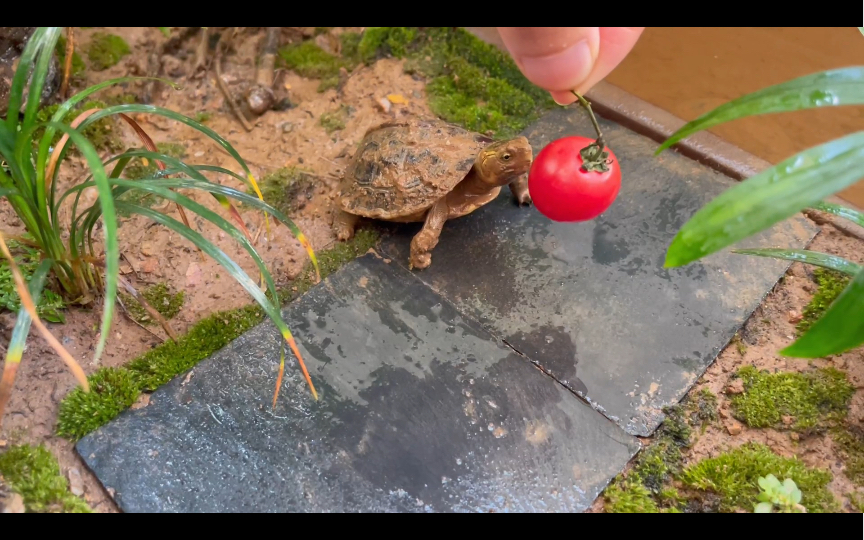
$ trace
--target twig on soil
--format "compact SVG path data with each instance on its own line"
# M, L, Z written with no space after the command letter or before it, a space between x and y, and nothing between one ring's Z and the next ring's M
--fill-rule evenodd
M134 264L132 262L127 256L125 252L121 252L121 255L126 261L130 266L137 279L140 280L142 279L135 268Z
M273 89L275 74L276 55L281 33L281 27L268 27L258 58L255 83L247 92L246 101L249 108L255 115L262 115L273 107L276 99Z
M146 301L143 297L126 279L121 276L118 276L118 281L123 287L148 313L151 317L159 323L174 342L177 342L177 337L167 320Z
M127 319L149 333L164 343L166 340L164 337L160 336L145 326L140 323L132 317L124 303L118 295L117 299Z
M247 132L252 132L253 126L249 123L236 103L229 89L222 78L221 64L222 56L223 40L228 30L222 33L216 46L216 50L213 63L215 68L217 84L225 99L232 110Z
M805 216L806 216L818 225L830 225L843 235L860 241L864 241L864 236L842 225L838 224L833 220L822 215L816 211L808 209L804 211Z
M73 27L66 27L66 31L67 37L65 53L64 69L62 81L59 91L60 98L64 100L67 99L67 94L72 68L72 63L74 51L74 38Z
M209 42L210 36L209 27L201 27L201 32L195 53L192 69L191 78L199 78L205 76L207 69L207 54L209 46Z

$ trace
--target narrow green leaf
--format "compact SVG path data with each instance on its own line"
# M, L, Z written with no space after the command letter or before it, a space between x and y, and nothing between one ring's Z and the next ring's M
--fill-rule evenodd
M13 135L16 134L16 128L19 122L19 113L23 97L23 93L33 65L33 61L40 47L44 45L43 40L47 29L43 27L37 27L29 38L25 47L18 59L18 66L16 69L8 95L7 110L6 127Z
M6 357L6 361L20 362L25 342L29 332L32 323L32 319L26 309L20 308L9 344ZM46 279L53 266L53 260L44 258L34 271L28 284L28 289L36 306L40 302Z
M826 212L848 220L860 226L864 227L864 213L858 211L847 207L831 203L821 202L813 206L814 209Z
M787 112L826 106L856 105L864 103L864 66L853 66L810 74L748 94L724 104L684 125L666 140L655 153L656 155L683 139L697 132L702 131L723 123L751 116Z
M728 189L698 211L679 231L673 240L667 253L665 267L682 266L715 252L774 225L783 220L860 180L864 171L864 132L858 132L804 151Z
M47 27L44 33L40 36L38 46L38 54L28 93L28 97L25 109L24 120L22 124L22 132L28 130L35 122L41 99L42 92L50 65L51 60L54 54L56 44L60 36L62 29L61 27ZM29 142L31 138L27 137L25 140Z
M733 253L775 258L804 263L822 267L834 270L851 275L856 275L862 268L861 266L845 259L841 257L813 251L797 249L784 249L766 248L764 249L746 249L732 250Z
M117 222L115 210L115 203L113 199L107 173L97 152L91 143L78 131L65 124L54 122L48 122L43 125L52 126L69 135L70 141L77 146L92 172L101 206L104 227L105 241L105 293L102 322L99 339L94 356L94 363L98 363L104 350L113 316L116 298L119 269L119 249L117 235Z
M864 342L864 272L859 272L832 304L822 317L813 324L808 331L788 347L780 351L783 356L802 358L820 358L831 355L837 355L857 347Z

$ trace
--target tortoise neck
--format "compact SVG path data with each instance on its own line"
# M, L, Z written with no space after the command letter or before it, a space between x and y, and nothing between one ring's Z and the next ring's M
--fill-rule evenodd
M481 180L481 176L476 169L472 169L462 183L463 187L463 192L467 195L481 195L486 194L500 186Z

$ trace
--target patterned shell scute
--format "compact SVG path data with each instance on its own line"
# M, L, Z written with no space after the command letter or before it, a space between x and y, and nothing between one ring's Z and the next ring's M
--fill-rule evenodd
M413 120L401 122L389 122L368 130L345 173L341 192L340 205L343 211L369 218L384 219L402 217L427 209L448 193L469 173L479 152L493 140L451 124L435 120Z

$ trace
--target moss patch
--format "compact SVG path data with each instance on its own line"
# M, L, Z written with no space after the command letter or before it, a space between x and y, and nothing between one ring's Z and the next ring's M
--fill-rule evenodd
M279 65L291 69L301 76L321 80L317 92L323 92L329 89L338 87L340 67L350 72L360 61L358 54L358 46L360 42L360 34L352 33L344 33L340 35L341 49L341 55L337 56L323 50L311 40L288 45L279 50Z
M283 167L265 175L258 182L264 201L287 215L289 215L302 208L314 194L315 178L305 171L295 167ZM246 189L249 195L258 196L251 187Z
M606 513L640 513L677 512L677 496L670 497L669 485L680 471L683 459L682 449L690 446L692 431L687 419L688 413L693 408L685 405L666 408L667 417L657 431L653 442L638 455L632 468L627 475L617 477L604 493Z
M686 469L681 476L681 481L689 488L718 495L718 510L722 512L732 512L739 508L751 511L758 502L759 489L758 478L772 474L782 481L791 477L803 494L801 504L811 513L838 512L839 505L827 488L833 478L829 471L808 468L796 458L786 458L776 455L765 445L750 443L714 458L704 460Z
M185 294L183 291L173 293L165 282L161 282L139 291L147 303L168 320L174 317L180 312L184 302ZM138 301L134 299L131 295L121 292L120 295L130 315L133 319L142 324L151 325L156 323Z
M347 121L354 109L349 106L342 104L339 108L333 111L322 114L319 120L320 125L330 134L335 131L344 129Z
M107 117L90 124L83 129L83 134L97 150L119 151L123 149L116 127L116 123L113 118ZM69 124L84 111L95 108L104 108L108 106L106 102L98 100L91 100L72 108L62 120L64 124ZM59 104L55 104L44 107L37 113L36 123L49 122L59 108ZM34 133L33 140L37 146L45 131L44 128L38 128ZM67 152L80 153L75 144L70 141L66 144ZM56 131L50 145L55 146L64 134Z
M846 468L845 473L846 477L859 486L864 486L864 430L860 427L844 421L833 429L831 434L834 441L839 447L843 456Z
M72 390L61 403L58 415L57 435L76 441L107 423L132 404L141 392L152 391L195 366L198 362L210 356L265 319L265 314L257 303L242 308L215 313L199 321L175 343L169 340L152 349L120 368L102 368L89 377L91 392L86 394L79 388ZM349 242L341 243L317 254L322 279L356 257L365 253L378 241L379 234L374 230L360 229ZM289 288L280 292L280 298L290 301L307 291L314 283L314 269L310 263Z
M836 271L824 268L818 267L813 272L814 279L818 286L818 290L803 311L802 316L802 320L796 325L796 329L799 335L804 333L818 320L819 320L848 284L851 278L847 275Z
M21 306L19 298L10 267L5 257L0 257L0 308L17 313ZM41 261L41 256L38 250L10 239L7 244L26 281L30 282L33 274ZM41 317L50 322L61 323L66 322L61 310L67 307L62 297L50 290L46 286L43 290L40 300L37 306L37 312Z
M811 429L832 416L845 414L854 391L853 387L848 381L844 373L832 368L826 368L804 373L787 372L772 374L758 371L754 366L745 366L738 371L737 376L743 380L745 391L741 394L732 397L731 402L735 417L751 427L758 428L772 427L779 428L788 427L795 430L802 431ZM783 421L785 416L788 424L791 416L792 423L787 426Z
M91 69L98 71L105 70L115 65L125 56L131 53L131 49L125 40L119 36L102 32L98 32L91 35L91 40L86 50Z
M84 500L71 494L68 489L67 481L62 475L56 458L42 446L35 447L27 445L11 447L0 454L0 474L14 491L20 494L24 502L27 512L50 512L91 513L92 511Z

